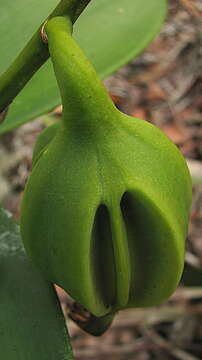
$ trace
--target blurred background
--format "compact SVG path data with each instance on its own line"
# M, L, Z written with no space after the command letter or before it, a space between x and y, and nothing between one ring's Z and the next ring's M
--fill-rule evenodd
M182 282L175 293L168 302L157 308L127 310L118 314L111 327L105 334L98 338L86 334L75 325L67 316L69 309L69 298L61 289L57 288L58 293L68 324L76 360L89 359L104 360L120 360L124 359L139 360L198 360L202 359L202 0L169 0L169 15L159 35L144 52L105 81L110 94L117 107L122 111L135 117L143 118L159 127L180 149L186 158L193 180L193 202L186 248L186 267ZM31 167L33 148L37 137L44 128L59 119L61 115L61 107L57 107L54 111L31 122L10 133L0 136L0 200L7 209L11 211L17 220L20 215L20 204L25 183Z

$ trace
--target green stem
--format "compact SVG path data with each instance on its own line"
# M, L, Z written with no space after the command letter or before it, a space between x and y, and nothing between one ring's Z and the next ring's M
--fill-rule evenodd
M45 30L48 38L48 42L49 50L55 73L60 90L63 107L63 119L68 127L81 127L82 122L84 124L84 128L88 125L94 124L92 125L101 124L107 122L111 119L115 107L98 75L88 59L72 37L71 32L71 23L69 19L65 17L56 17L49 20L45 26ZM73 122L70 121L72 118Z
M49 53L47 45L42 41L40 33L41 33L41 26L39 28L25 47L14 61L6 71L6 72L1 75L0 80L0 113L9 105L35 73L46 61L49 57ZM61 0L57 7L54 10L48 17L47 19L57 16L61 16L68 15L73 24L91 0Z

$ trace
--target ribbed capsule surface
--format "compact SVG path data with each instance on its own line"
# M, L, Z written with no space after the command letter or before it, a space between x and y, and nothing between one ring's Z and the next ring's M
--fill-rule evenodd
M128 307L139 306L152 306L160 303L169 297L178 284L183 269L184 255L184 248L191 197L191 180L185 161L179 151L161 131L147 122L124 115L116 109L106 91L88 60L71 36L71 25L68 20L60 17L49 20L46 26L49 49L63 104L63 114L61 124L47 129L39 138L34 152L33 167L25 191L22 206L21 229L23 241L28 254L41 270L46 278L62 287L77 301L96 316L103 316Z
M25 246L29 254L38 265L48 279L64 288L70 295L94 314L99 316L118 309L136 306L151 306L162 302L173 292L179 281L183 267L184 247L190 203L190 178L185 162L177 148L158 129L142 120L130 118L117 112L117 127L103 128L103 139L99 144L86 138L76 139L61 125L57 128L56 134L44 148L40 149L39 155L28 181L23 199L21 228Z

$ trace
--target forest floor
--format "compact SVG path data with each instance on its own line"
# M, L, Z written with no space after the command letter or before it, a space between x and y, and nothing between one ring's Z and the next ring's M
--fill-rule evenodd
M155 308L126 310L118 314L109 330L100 337L93 337L78 328L71 320L67 319L76 360L93 359L104 360L198 360L202 359L202 280L202 220L202 4L201 0L170 0L169 15L159 35L145 51L111 77L105 82L115 103L120 110L135 117L142 118L153 123L169 136L180 149L186 158L193 180L193 200L187 244L186 259L187 267L193 266L199 276L199 281L194 281L196 286L188 287L185 280L186 286L180 285L175 293L167 303ZM0 181L0 199L4 206L12 212L15 218L19 219L20 209L20 204L25 183L31 167L32 151L37 137L43 128L51 121L52 117L61 115L61 108L57 107L53 114L45 116L21 127L17 130L0 137L0 162L1 166ZM68 313L68 298L62 290L57 289L64 312Z

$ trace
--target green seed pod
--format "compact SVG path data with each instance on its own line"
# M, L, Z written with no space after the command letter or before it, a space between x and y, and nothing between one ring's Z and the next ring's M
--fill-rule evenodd
M63 109L62 123L57 129L55 135L49 137L44 146L40 145L34 163L33 168L26 186L22 207L21 230L25 247L33 262L37 264L47 279L61 286L77 301L93 314L100 317L123 308L151 306L159 304L168 298L176 288L182 273L184 261L184 244L186 235L191 198L191 180L185 161L176 146L156 127L145 121L130 117L117 110L88 60L71 36L71 25L67 18L57 17L50 20L46 25L49 50L62 97Z

